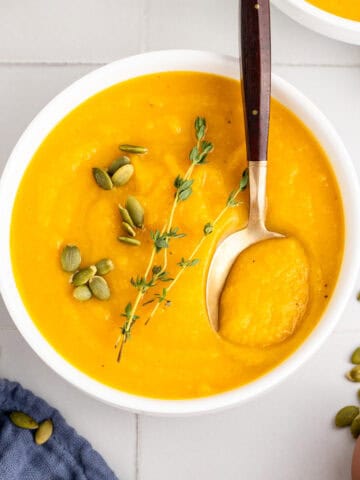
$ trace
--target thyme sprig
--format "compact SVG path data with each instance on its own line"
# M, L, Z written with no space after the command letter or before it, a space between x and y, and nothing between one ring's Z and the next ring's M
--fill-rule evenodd
M207 157L213 150L213 144L205 139L207 126L205 118L197 117L194 124L195 130L196 144L191 150L189 154L190 165L183 176L178 175L174 181L175 192L173 202L169 216L161 231L157 230L150 233L153 245L149 261L144 276L131 279L131 283L137 290L137 295L133 304L129 302L126 306L123 315L125 320L115 344L115 348L120 348L117 357L117 361L120 361L124 346L131 336L131 331L136 321L139 317L136 313L140 303L147 291L155 286L158 281L174 281L174 279L169 279L166 274L168 259L168 248L171 240L184 237L186 235L178 232L178 228L173 226L174 217L176 209L179 203L188 199L192 193L192 187L194 180L191 178L195 167L206 163ZM153 266L156 254L163 251L163 264L154 272ZM166 300L167 290L164 288L161 294L157 296L158 300L158 305ZM150 272L152 272L152 276L149 278Z
M194 248L188 259L181 258L180 262L177 264L180 268L178 272L166 289L166 295L171 291L187 268L196 266L200 260L195 257L208 236L213 232L215 227L228 210L228 209L236 207L242 203L239 199L239 194L246 189L249 180L248 169L244 169L238 188L231 192L226 202L224 207L213 221L205 224L203 228L203 235L198 243ZM160 305L167 297L162 296L160 302L159 297L157 302L146 321L146 325L154 317Z

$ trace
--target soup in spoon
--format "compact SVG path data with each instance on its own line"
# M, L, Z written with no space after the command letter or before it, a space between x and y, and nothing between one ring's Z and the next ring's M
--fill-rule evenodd
M298 241L292 238L282 238L262 241L252 246L241 253L233 266L228 278L221 298L220 321L220 335L225 339L239 345L254 347L267 347L284 341L293 334L305 314L309 298L309 263L305 251Z

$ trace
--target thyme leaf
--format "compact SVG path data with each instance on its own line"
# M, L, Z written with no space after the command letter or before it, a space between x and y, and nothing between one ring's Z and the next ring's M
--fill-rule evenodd
M176 196L178 201L185 201L192 193L192 185L194 181L195 180L189 179L184 179L179 176L177 176L174 182L174 185L176 189L175 196Z
M121 316L125 317L128 321L131 317L135 322L138 318L141 318L137 315L132 315L132 305L130 301L126 306L123 313L121 313ZM123 327L123 333L127 331L125 324Z
M191 267L197 265L200 261L200 259L199 258L189 259L185 259L183 256L178 264L180 267L185 268Z
M162 293L156 293L155 296L156 297L158 298L158 302L161 303L166 300L167 296L167 289L165 288L163 288L161 292Z
M197 140L200 141L205 137L205 135L207 127L206 123L206 119L202 117L197 117L195 120L195 132Z
M249 182L249 171L247 167L243 172L242 175L240 182L239 188L240 192L244 191L247 187Z
M156 284L154 276L153 278L152 276L148 282L144 277L137 276L136 279L132 278L130 280L131 285L132 285L139 291L143 293L145 293L148 289L152 287Z

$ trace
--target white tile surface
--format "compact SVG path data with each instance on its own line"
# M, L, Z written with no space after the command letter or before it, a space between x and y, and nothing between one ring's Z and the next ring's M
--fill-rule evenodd
M237 10L237 0L227 0L223 3L216 0L184 0L180 1L164 0L148 0L148 26L146 40L146 46L148 50L157 50L165 48L187 48L213 51L228 54L234 54L238 53Z
M347 402L356 402L356 385L350 383L342 376L348 368L347 355L356 342L351 334L335 334L311 361L288 380L256 400L222 413L182 419L174 419L143 417L141 421L140 452L140 476L142 480L164 479L181 480L217 479L236 480L348 480L349 476L352 446L353 442L349 431L336 431L332 425L334 413Z
M43 364L21 338L0 300L0 376L16 379L60 409L69 422L91 441L123 480L220 480L323 480L348 480L352 443L347 431L335 432L331 425L334 412L343 404L355 401L356 386L344 381L343 374L348 368L347 355L359 341L360 321L360 304L355 301L355 291L340 322L323 348L299 371L281 385L255 401L221 413L199 417L176 419L141 417L137 428L135 416L115 410L87 397L65 382ZM67 85L96 66L127 55L153 49L180 48L204 49L229 54L237 54L237 0L105 0L101 2L96 0L24 0L19 2L0 0L0 172L19 134L42 106ZM332 121L343 138L360 175L360 48L332 41L307 30L274 9L272 13L274 71L294 84L314 101Z
M20 2L9 0L1 0L0 5L0 61L4 62L97 63L107 62L145 50L172 48L183 48L202 49L228 54L238 54L237 38L238 0L227 0L223 2L216 0L115 0L100 1L96 0L54 0L50 2L43 0L28 0ZM273 63L290 64L321 64L360 65L360 54L358 48L328 39L309 31L273 8Z
M42 108L58 93L71 83L96 67L92 66L74 65L65 67L57 66L46 66L18 65L14 66L4 65L0 64L0 103L1 107L0 124L1 139L0 144L0 173L17 140L27 125Z
M150 50L156 50L165 48L193 48L213 51L233 55L238 55L238 0L227 0L223 3L216 0L199 0L195 3L191 0L176 1L172 0L148 0L147 29L145 45ZM272 55L274 64L284 64L301 65L305 64L338 65L360 65L360 52L358 48L328 39L308 30L273 8L272 13Z
M0 0L0 17L1 21L0 38L0 60L4 62L107 62L126 55L137 53L141 46L141 33L143 29L143 11L142 0L79 0L75 2L70 0L24 0L19 2L11 0Z
M305 28L296 22L290 19L273 7L272 12L272 49L273 63L277 64L304 65L355 65L360 66L360 50L358 47L345 44L322 36Z

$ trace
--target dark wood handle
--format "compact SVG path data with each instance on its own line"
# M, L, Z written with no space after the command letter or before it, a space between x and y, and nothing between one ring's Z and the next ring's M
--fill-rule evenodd
M240 0L241 6L241 45L244 111L248 161L256 161L267 160L271 86L271 49L270 26L270 13L269 0Z

